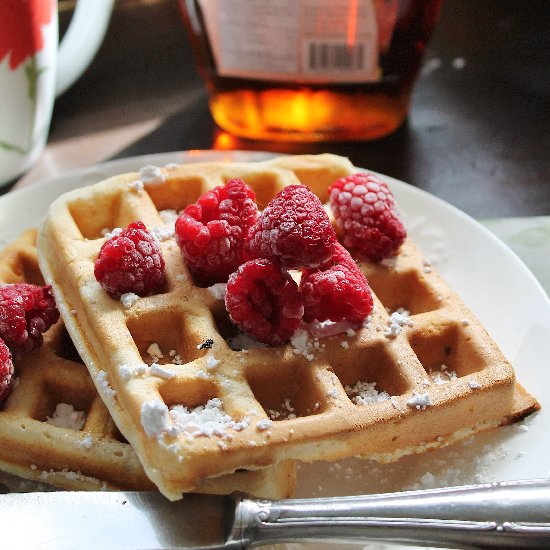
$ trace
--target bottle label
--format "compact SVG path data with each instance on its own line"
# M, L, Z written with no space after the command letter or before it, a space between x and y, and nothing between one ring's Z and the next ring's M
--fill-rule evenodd
M379 53L388 47L397 15L398 0L269 0L200 0L209 41L219 74L223 76L287 82L369 82L380 79Z

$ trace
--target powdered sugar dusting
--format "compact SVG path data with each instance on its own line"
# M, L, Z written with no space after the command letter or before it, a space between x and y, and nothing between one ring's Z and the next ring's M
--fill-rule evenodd
M141 409L141 423L147 436L151 438L159 438L170 426L168 410L167 406L162 401L156 400L152 400L142 404Z
M94 440L94 438L90 435L86 437L80 442L80 444L81 446L87 449L89 449L93 446Z
M164 224L171 225L175 225L175 223L178 217L178 213L176 210L172 209L165 209L159 211L159 215Z
M153 360L157 360L163 358L164 356L158 344L156 343L152 343L147 349L147 353L151 356Z
M147 371L148 365L144 363L140 363L133 365L123 364L119 365L118 369L119 375L123 381L127 381L131 378L144 375Z
M455 371L450 371L447 366L448 365L442 364L438 370L432 370L428 372L431 379L434 383L439 385L444 384L457 379L457 375Z
M228 339L228 343L231 349L237 351L241 350L260 349L268 348L269 346L259 341L251 335L247 333L239 331L237 335Z
M358 381L354 386L346 385L344 388L348 396L356 405L365 405L385 401L390 399L390 395L386 391L379 392L376 388L376 382L371 383L364 381Z
M165 182L165 177L160 168L156 166L150 165L146 165L140 169L140 179L143 183L154 184L159 184Z
M378 263L383 266L389 268L395 268L397 264L397 257L395 256L389 256L391 257L384 258Z
M269 429L272 425L272 421L271 420L266 418L267 419L262 419L257 422L256 425L256 429L259 431L265 431Z
M332 336L339 334L346 333L347 336L351 336L355 335L355 331L358 327L346 320L341 320L336 322L332 321L322 321L324 322L315 321L305 324L306 328L310 335L314 337L321 338Z
M402 331L404 326L412 326L413 323L409 316L407 311L403 310L401 311L396 311L392 313L388 322L388 327L384 333L387 338L394 338L399 335Z
M174 237L175 233L175 226L173 225L167 224L162 226L153 226L150 230L151 233L157 240L161 242L165 241Z
M413 392L412 396L406 403L408 407L423 410L427 407L432 405L431 399L429 393L421 393Z
M217 283L209 287L207 287L208 292L216 299L220 300L224 300L225 298L227 284L225 283Z
M314 356L312 352L313 343L309 341L309 332L302 328L296 330L291 338L291 344L293 349L293 353L297 355L302 355L310 361L314 360Z
M97 383L99 390L104 398L111 400L116 396L116 392L110 385L108 380L106 371L100 371L97 376Z
M125 293L121 295L120 300L123 306L123 307L127 309L131 307L139 300L139 296L135 293L129 292L130 293Z
M209 352L206 357L206 368L209 370L215 369L221 361L215 357Z
M144 188L144 184L142 180L138 179L135 179L128 183L128 187L132 190L138 193L139 193L143 192Z
M77 431L81 430L84 424L86 416L84 412L75 410L73 405L64 403L58 403L52 417L47 417L46 422L59 427Z
M154 375L164 379L171 379L175 377L177 373L173 370L167 369L157 363L153 363L150 368L150 372Z
M244 418L238 423L224 411L221 399L217 398L212 398L205 404L192 409L179 405L171 407L169 413L174 425L178 432L193 438L207 436L230 437L228 430L242 431L248 426L250 422L248 418Z
M105 228L101 230L101 233L105 238L107 240L111 239L112 237L116 237L120 235L122 233L123 229L120 227L116 227L110 231L108 230L110 229Z
M468 384L471 389L477 389L481 388L481 384L475 379L472 379L468 381Z
M268 410L267 412L271 420L276 420L293 419L297 417L294 407L291 403L290 398L286 398L280 405L277 410L273 409Z

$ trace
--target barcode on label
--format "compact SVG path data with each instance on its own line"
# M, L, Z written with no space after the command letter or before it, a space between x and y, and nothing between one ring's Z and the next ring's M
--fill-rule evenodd
M310 42L307 47L307 69L312 72L323 71L335 69L342 70L356 70L364 68L364 44L360 43L349 45L345 43L321 42Z

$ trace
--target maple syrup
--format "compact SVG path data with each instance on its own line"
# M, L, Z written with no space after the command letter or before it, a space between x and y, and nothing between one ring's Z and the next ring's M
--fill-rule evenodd
M438 17L441 0L281 0L267 3L255 0L181 0L182 12L197 57L199 70L207 86L212 116L221 128L239 137L255 139L305 141L372 140L388 135L400 126L408 114L411 93L420 68L424 51Z

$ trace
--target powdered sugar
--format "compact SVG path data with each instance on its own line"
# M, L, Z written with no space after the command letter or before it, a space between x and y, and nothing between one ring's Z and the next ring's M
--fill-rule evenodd
M175 226L173 225L153 226L150 230L150 232L157 240L161 242L165 241L174 237L175 233Z
M388 327L384 333L387 338L394 338L399 335L402 331L404 326L412 326L413 324L412 320L409 318L409 314L405 309L400 311L396 311L392 313L388 322Z
M238 422L224 411L222 402L220 398L211 398L206 404L190 409L182 405L175 405L169 408L162 401L154 400L143 403L141 410L141 423L147 435L160 441L164 436L175 437L182 435L192 439L198 437L210 437L214 436L229 439L233 437L230 431L242 431L250 425L250 419L246 416ZM168 446L173 449L173 444Z
M286 398L280 405L277 410L271 409L267 411L268 414L271 420L276 420L293 419L297 417L294 407L291 403L290 398Z
M156 166L150 165L146 165L140 169L140 179L143 183L152 184L159 184L165 182L165 177L160 168Z
M268 348L268 345L258 341L257 339L245 332L239 331L237 335L228 339L228 344L232 350L240 350L259 349Z
M309 332L302 328L296 330L291 338L292 351L297 355L302 355L308 359L308 361L312 361L315 358L312 352L313 344L309 339Z
M430 370L428 373L431 379L434 383L439 385L444 384L457 379L457 375L455 371L448 370L448 365L442 364L438 370Z
M175 377L177 373L173 370L167 369L157 363L153 363L150 368L150 372L154 375L164 379L171 379Z
M336 322L330 320L321 322L315 321L308 323L305 326L310 335L314 337L321 338L332 336L339 334L346 333L347 336L353 336L356 332L357 326L344 319Z
M208 292L216 299L220 300L224 300L225 298L227 284L225 283L217 283L208 287L207 288Z
M147 349L147 353L150 355L153 360L157 360L163 358L164 356L158 344L156 343L152 343Z
M174 210L169 209L159 211L159 215L162 221L163 221L163 225L155 225L150 229L150 233L160 242L168 240L175 236L175 223L179 214Z
M169 353L169 355L172 359L172 363L176 365L180 365L183 364L183 360L176 350L170 350Z
M84 424L86 416L84 412L75 410L73 405L64 403L58 403L52 417L47 417L46 422L53 425L64 428L77 431L81 430Z
M80 444L81 446L87 449L89 449L93 446L94 442L94 438L90 435L86 437L80 442Z
M138 193L139 193L143 192L144 188L144 184L142 180L138 179L135 179L128 183L128 187L132 190Z
M96 304L98 301L98 296L101 292L101 286L98 281L92 280L87 280L81 288L81 292L83 297L91 304Z
M431 399L429 393L421 393L413 392L412 396L406 403L408 407L423 410L427 407L432 405Z
M390 395L386 391L379 392L376 388L376 382L371 383L364 381L359 381L353 386L346 385L344 388L346 393L355 404L360 405L365 405L385 401L390 399Z
M141 409L141 423L147 436L151 438L160 438L161 435L170 428L169 413L167 406L162 401L156 400L152 400L142 404Z
M137 294L130 292L121 295L120 300L123 306L123 307L127 309L131 307L139 300L139 296Z
M216 358L210 353L208 353L206 357L206 367L209 371L217 367L220 362L220 360Z
M101 230L101 233L107 241L113 237L117 237L122 233L123 229L120 227L116 227L109 231L109 229L105 228Z
M97 375L97 385L100 392L105 399L111 400L116 396L116 391L111 387L108 380L106 371L100 371Z
M178 212L176 210L172 209L164 209L159 211L159 215L164 224L169 224L174 225L176 221L178 216Z
M149 374L165 379L173 379L176 375L176 371L167 368L155 362L153 362L150 366L145 363L138 363L134 365L122 364L118 366L118 372L121 379L126 382L133 378L137 378Z
M138 363L140 364L133 365L123 364L118 366L119 375L123 381L127 381L131 378L144 375L147 371L148 365L144 363Z
M378 263L383 266L389 268L395 268L397 264L397 256L390 256L383 259Z
M259 431L265 431L269 429L272 425L272 421L271 420L266 418L267 419L262 419L257 422L256 425L256 429Z
M171 408L169 413L175 427L180 433L194 438L204 436L209 437L213 436L224 437L230 437L228 430L242 431L249 425L250 421L246 417L239 422L237 422L223 410L222 401L218 398L212 398L205 405L190 409L181 405L176 405Z

